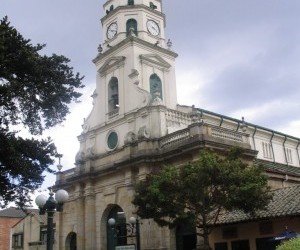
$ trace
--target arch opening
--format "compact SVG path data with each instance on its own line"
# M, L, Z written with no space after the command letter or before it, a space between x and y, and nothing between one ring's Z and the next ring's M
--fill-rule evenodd
M116 205L111 208L110 209L106 217L106 234L107 250L115 250L115 247L119 245L126 245L127 243L127 232L126 227L118 226L119 223L126 223L126 219L124 218L120 218L117 213L124 213L124 212L120 206ZM110 226L108 222L109 218L110 219L112 218L116 221L116 225L114 226Z
M119 96L118 79L116 77L112 77L110 81L109 80L108 89L108 112L111 112L119 107Z
M77 234L73 232L71 232L71 234L70 232L66 238L66 242L65 247L66 245L66 250L77 250Z
M152 97L153 100L155 97L156 92L160 93L159 94L160 99L163 100L162 89L162 84L161 79L156 75L158 74L152 74L150 77L150 93Z
M136 36L138 35L137 28L137 21L134 19L129 19L128 21L127 19L126 26L126 31L127 35L129 35L131 30L133 30L133 31Z

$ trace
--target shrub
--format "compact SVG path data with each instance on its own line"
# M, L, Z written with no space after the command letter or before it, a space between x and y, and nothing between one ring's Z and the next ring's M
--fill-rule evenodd
M300 237L296 238L294 238L290 240L284 242L277 247L276 250L299 250L300 248Z

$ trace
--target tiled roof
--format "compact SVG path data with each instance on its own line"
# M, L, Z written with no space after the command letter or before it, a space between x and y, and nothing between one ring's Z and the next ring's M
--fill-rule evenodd
M39 213L37 212L40 210L31 208L23 209L23 210L19 208L13 207L9 207L9 208L1 210L0 211L0 217L17 218L21 218L25 217L28 213L35 212Z
M43 225L47 225L47 217L46 213L42 215L39 214L39 209L27 209L27 213L18 223L13 226L13 228L23 221L26 220L27 216L34 216L34 218L38 220L39 223Z
M295 185L295 186L284 188L278 189L273 191L273 199L268 205L266 210L258 211L254 217L241 211L237 211L237 210L223 214L219 219L217 224L221 225L222 224L229 224L241 222L252 221L264 219L275 218L289 216L300 216L300 185Z
M266 170L267 171L274 171L286 174L297 175L295 176L300 176L300 168L298 167L291 166L284 164L277 163L260 160L256 160L256 164L261 164Z
M9 208L2 210L0 210L0 217L18 218L22 218L26 216L26 213L22 210L18 208L13 207L9 207Z

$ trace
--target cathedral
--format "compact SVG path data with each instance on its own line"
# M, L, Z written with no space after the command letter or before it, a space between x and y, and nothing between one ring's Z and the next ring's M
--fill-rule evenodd
M96 68L96 84L93 96L93 107L82 125L82 132L78 137L80 148L76 156L74 168L57 173L55 189L63 188L68 191L70 198L64 207L64 211L56 214L56 233L55 250L113 250L118 249L155 250L159 249L172 250L189 250L196 249L198 240L193 230L186 228L170 229L166 227L159 227L151 220L138 220L139 237L128 238L123 247L119 247L120 243L116 234L122 233L113 227L112 218L118 219L121 215L123 221L130 222L136 215L136 209L131 202L134 194L134 183L141 180L154 169L169 164L178 165L197 159L202 148L211 148L217 151L227 150L233 146L243 147L245 160L261 162L269 178L269 184L276 193L279 189L287 197L293 197L300 180L300 139L247 122L243 119L239 120L192 106L177 105L175 62L178 55L172 49L172 42L165 39L166 18L162 9L162 0L107 0L103 6L103 16L101 20L103 42L99 45L98 53L93 61ZM263 245L268 244L268 239L281 231L286 226L299 228L299 219L300 208L294 213L284 208L280 211L274 211L270 208L269 212L254 220L237 215L228 216L223 220L212 234L210 240L212 250L241 249L263 249ZM281 212L281 216L274 216L272 212ZM272 202L281 202L280 196ZM279 208L277 203L273 207Z

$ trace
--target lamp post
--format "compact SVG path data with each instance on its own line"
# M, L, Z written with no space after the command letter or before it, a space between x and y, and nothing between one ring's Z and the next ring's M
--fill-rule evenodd
M115 237L120 240L121 238L121 242L125 242L122 239L132 238L136 238L136 250L140 250L140 234L139 221L138 219L134 217L130 217L129 219L129 223L126 223L125 219L125 215L124 212L118 212L118 222L113 218L108 219L108 223L111 228L115 233ZM127 244L127 240L126 243L124 244Z
M35 200L35 202L39 208L40 212L41 215L46 213L47 211L47 250L53 250L54 231L53 228L53 218L55 211L59 212L63 211L63 204L68 200L69 196L68 192L64 190L60 189L62 190L58 190L55 194L55 199L54 197L54 193L51 189L49 194L49 198L42 194L37 196Z

